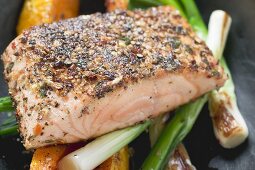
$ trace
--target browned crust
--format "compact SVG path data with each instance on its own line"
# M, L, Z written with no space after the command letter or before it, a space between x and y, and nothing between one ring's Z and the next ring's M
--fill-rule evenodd
M218 62L214 59L210 50L206 47L205 43L198 38L184 19L180 16L178 12L169 7L159 7L143 11L142 10L130 11L117 10L111 13L103 14L98 13L80 17L55 23L38 26L26 31L12 42L3 55L3 59L5 68L4 74L9 86L10 95L14 97L14 102L19 106L17 109L17 116L18 120L24 121L24 116L31 116L31 111L38 112L38 120L41 120L43 108L56 107L60 106L55 100L49 97L52 94L60 96L63 101L67 101L69 92L75 99L79 99L88 102L87 99L96 100L103 97L112 91L120 90L133 83L147 79L152 79L170 74L175 74L205 76L216 80L216 85L222 85L224 81L222 69L218 66ZM26 91L33 93L34 97L39 101L37 105L32 105L26 108L27 103L23 93ZM35 136L32 135L26 136L26 127L20 127L23 131L24 137L29 141L33 141ZM25 60L26 66L20 71L15 69L18 64ZM62 143L61 139L53 143ZM21 108L25 108L23 114ZM44 127L49 126L44 123ZM49 140L46 144L50 144Z
M77 96L85 94L92 97L99 98L119 87L123 87L131 82L157 75L161 72L172 72L179 73L187 70L193 72L201 72L205 74L210 78L213 77L219 79L223 78L217 62L213 58L211 51L206 47L205 43L198 38L184 19L180 16L178 12L169 7L158 7L144 11L140 10L132 11L127 11L117 10L111 13L102 14L98 13L86 16L81 16L77 18L63 21L48 25L37 26L25 32L16 41L11 44L9 48L13 48L13 54L5 55L15 55L17 59L25 57L32 66L25 69L29 76L25 82L24 88L30 89L31 85L36 83L38 86L36 93L41 98L47 97L47 94L53 92L61 96L65 96L71 91L75 92ZM8 75L14 70L7 68L16 63L10 62L5 62L5 75L7 79L17 79Z

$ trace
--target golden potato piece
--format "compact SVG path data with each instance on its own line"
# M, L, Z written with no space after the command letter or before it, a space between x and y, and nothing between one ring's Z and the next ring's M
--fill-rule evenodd
M30 165L30 170L42 170L40 169L49 170L57 170L58 163L60 160L62 158L72 151L77 149L81 147L82 146L62 145L58 145L56 146L52 146L39 148L34 152L31 164ZM112 156L104 162L98 167L97 166L96 170L128 170L129 168L129 154L128 147L124 147L118 152Z
M129 0L107 0L105 1L105 5L106 7L108 12L112 11L116 9L124 9L124 10L128 8L128 6Z
M58 145L56 146L52 146L40 148L36 149L36 150L33 155L32 161L30 165L30 170L42 170L40 169L49 170L56 170L57 168L58 161L63 157L65 156L67 147L66 145Z
M39 25L43 23L49 23L60 20L61 19L65 19L75 17L78 15L79 7L79 0L26 0L23 7L18 23L17 28L17 33L20 34L23 30L28 28L32 26Z
M125 147L120 150L120 151L116 153L104 162L98 167L97 166L96 170L128 170L129 168L129 152L128 147Z

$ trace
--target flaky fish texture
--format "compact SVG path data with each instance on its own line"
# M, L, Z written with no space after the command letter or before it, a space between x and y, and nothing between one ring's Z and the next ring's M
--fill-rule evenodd
M159 7L146 10L139 10L131 11L117 10L111 13L86 15L75 18L54 23L34 27L24 32L9 44L2 57L5 77L8 83L10 93L16 106L16 111L20 132L23 137L24 145L27 149L55 144L72 143L93 138L112 131L136 124L164 113L190 101L213 89L223 85L226 77L221 68L204 42L197 37L185 19L183 19L177 11L169 7Z

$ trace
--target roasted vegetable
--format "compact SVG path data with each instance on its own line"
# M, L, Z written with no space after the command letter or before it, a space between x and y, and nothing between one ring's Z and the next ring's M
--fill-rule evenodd
M57 146L53 146L45 147L37 149L36 150L33 155L32 161L30 166L30 170L37 170L41 169L48 170L55 170L57 169L57 165L59 161L65 154L67 147L66 145L59 145Z
M13 111L14 110L12 105L12 101L10 97L1 97L0 100L0 112L4 112Z
M173 153L170 158L166 169L169 170L195 170L196 168L192 165L188 154L184 145L183 144L179 144L173 152Z
M207 95L205 95L188 104L182 106L177 109L175 115L166 126L163 130L157 141L153 147L150 153L144 162L141 169L143 170L147 170L156 169L154 170L162 169L166 166L169 160L171 154L177 146L184 138L190 131L194 124L203 106L207 100Z
M108 12L109 10L109 12L114 10L117 9L127 9L128 7L129 0L106 0L105 3L105 5Z
M79 6L79 0L26 0L23 7L19 20L17 27L17 33L20 34L23 30L28 28L32 26L38 25L44 23L49 23L63 19L74 17L78 16Z
M232 148L237 146L244 142L248 135L248 129L246 124L238 108L235 93L235 89L233 81L229 70L224 59L223 58L220 62L223 67L225 71L229 76L229 78L226 82L224 86L217 90L212 91L209 97L209 103L210 115L212 118L214 128L214 132L216 137L224 148ZM208 39L212 41L207 41L208 47L213 51L215 51L214 56L220 59L222 55L228 33L229 28L231 23L231 18L228 14L221 10L217 10L211 15L209 25L209 30ZM222 44L214 43L221 40ZM220 49L217 51L213 49ZM209 31L213 29L215 31Z
M85 145L83 144L85 143L76 143L78 144L65 145L61 145L45 147L37 149L36 150L33 155L33 157L30 166L30 170L37 170L41 169L50 170L57 170L58 168L58 164L59 160L71 152L80 148ZM96 170L128 170L129 168L129 152L128 147L124 147L118 152L113 155L97 167Z
M99 167L96 168L96 170L128 170L129 168L129 152L128 147L125 147L120 150L120 151L116 153L108 159L102 163Z
M151 122L149 121L145 121L147 122L130 127L112 132L109 133L97 138L83 147L65 156L59 163L59 169L61 170L70 169L74 170L85 169L93 169L100 165L103 162L109 158L115 153L116 153L122 148L132 141L144 131L147 129Z
M167 165L166 168L168 170L192 170L197 169L192 164L187 151L184 145L181 142L175 149L171 155ZM153 121L149 129L149 133L151 145L152 147L156 142L157 140L165 126L170 115L166 114L158 117Z

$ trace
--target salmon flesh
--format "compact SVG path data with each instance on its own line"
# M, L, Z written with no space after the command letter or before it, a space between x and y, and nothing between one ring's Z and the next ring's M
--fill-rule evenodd
M4 64L4 74L9 86L9 92L15 104L17 119L19 123L19 129L24 141L24 146L28 149L55 144L72 143L93 138L112 131L133 125L160 115L192 100L211 90L224 85L226 76L211 52L202 40L198 38L185 19L180 16L179 12L169 7L159 7L146 10L129 11L119 10L106 14L96 13L54 23L33 27L25 31L10 43L2 56Z

